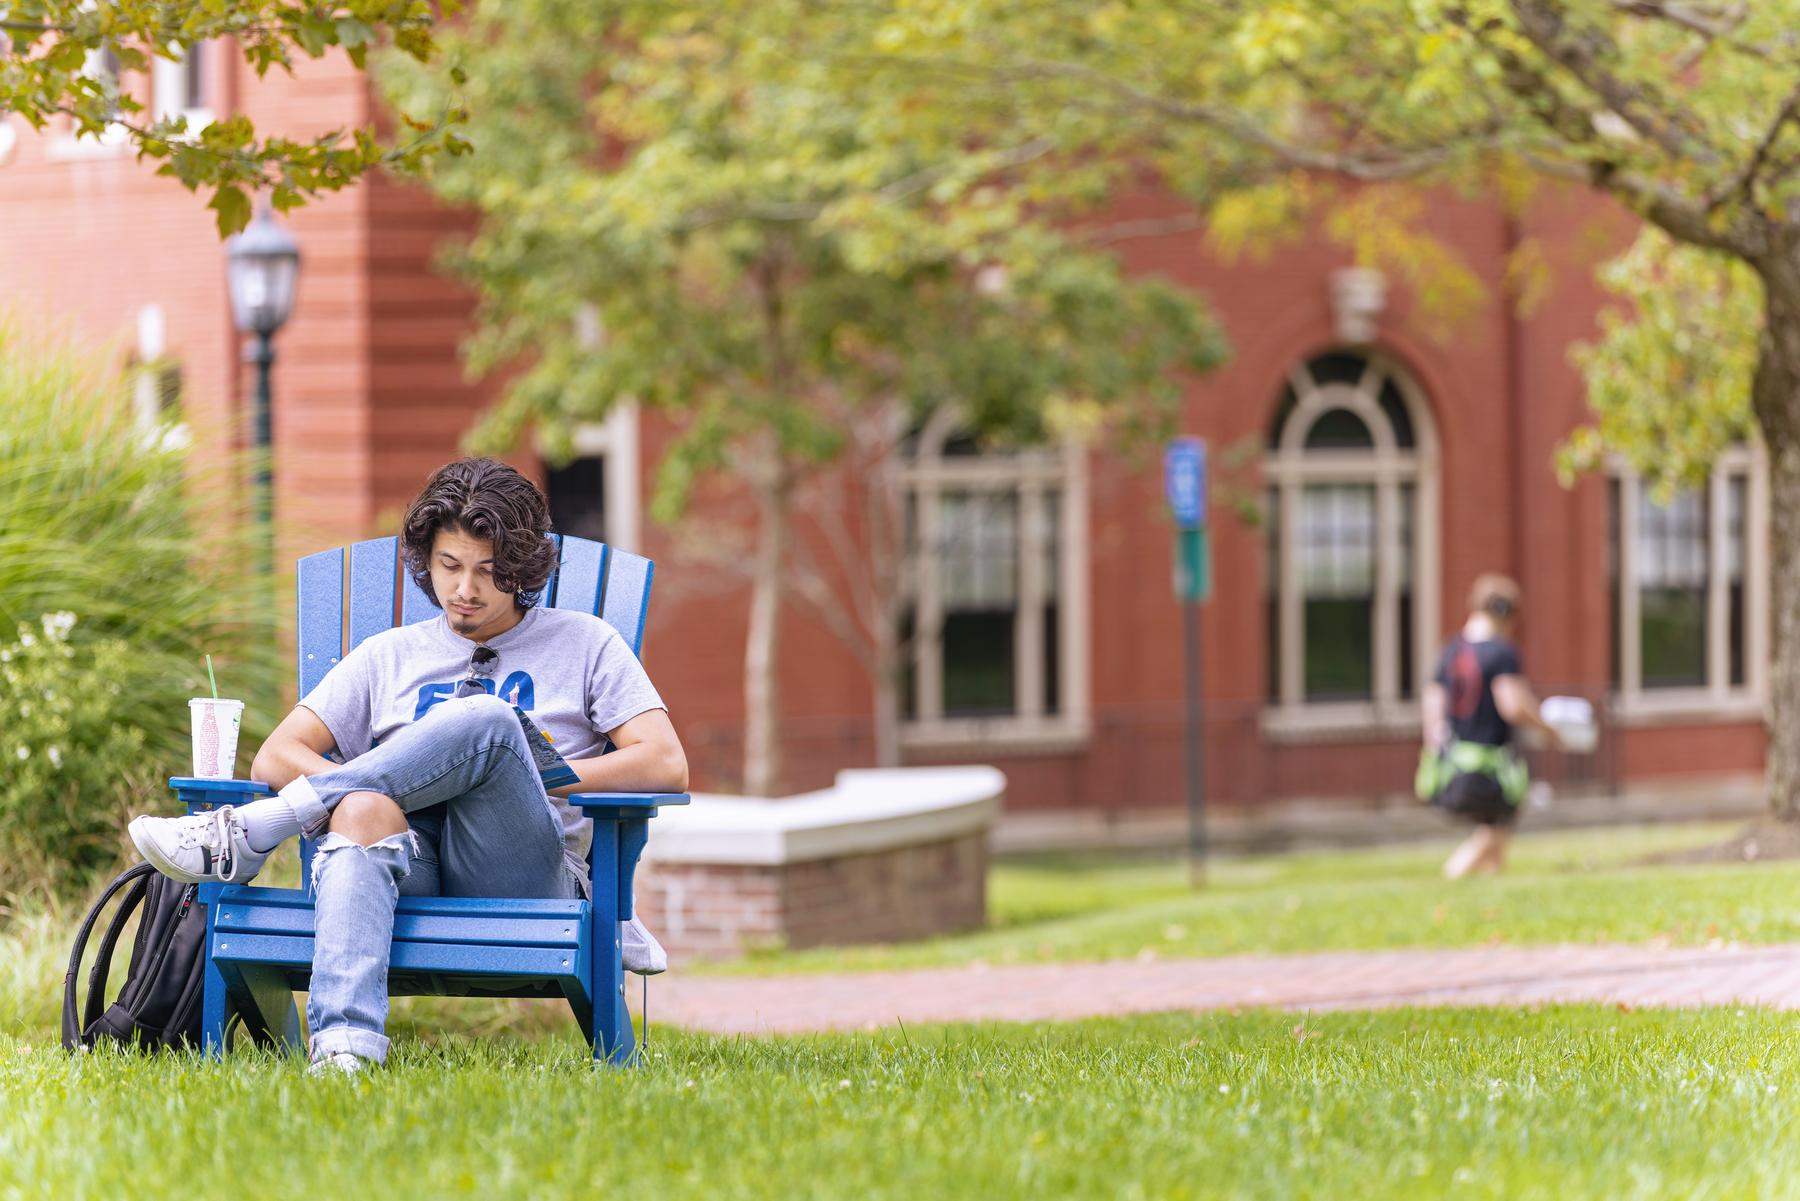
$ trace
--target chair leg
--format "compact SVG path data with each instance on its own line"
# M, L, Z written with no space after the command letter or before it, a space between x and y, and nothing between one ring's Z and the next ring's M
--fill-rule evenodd
M199 900L207 906L206 929L203 949L204 965L202 1011L202 1049L207 1058L222 1058L226 1050L225 1029L229 1013L229 998L225 979L213 957L218 894L221 889L219 885L201 885Z
M282 1047L289 1053L305 1053L305 1044L294 994L281 971L270 969L239 969L226 980L238 995L235 1002L240 1010L254 1009L276 1046Z
M619 929L618 897L620 832L617 819L598 818L594 823L594 845L591 857L590 956L590 992L593 1002L591 1043L594 1060L626 1067L635 1060L636 1046L625 996Z

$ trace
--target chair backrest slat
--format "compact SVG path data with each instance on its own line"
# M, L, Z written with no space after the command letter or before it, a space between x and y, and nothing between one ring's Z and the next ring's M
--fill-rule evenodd
M402 560L399 568L400 584L402 596L400 624L413 624L435 617L441 611L414 581Z
M615 550L608 554L601 616L621 633L635 654L642 658L644 625L654 566L652 560L627 552Z
M349 636L348 644L351 650L372 635L390 629L394 626L397 538L390 537L359 542L349 548L350 587Z
M559 569L549 604L554 608L580 611L599 616L609 548L602 544L579 538L569 538L564 541Z
M544 607L551 607L558 587L564 538L561 534L552 533L549 537L554 547L555 558L548 578L539 598L538 604Z
M343 637L343 585L344 551L340 548L308 555L299 560L297 578L297 672L300 696L304 696L314 688L340 657Z
M301 696L310 691L345 653L369 637L394 626L395 598L399 593L400 625L434 619L441 611L413 581L398 556L398 539L388 536L301 558L298 579L298 674ZM654 566L651 560L586 539L556 535L560 563L545 588L543 604L601 615L623 635L635 653L641 655L645 620Z

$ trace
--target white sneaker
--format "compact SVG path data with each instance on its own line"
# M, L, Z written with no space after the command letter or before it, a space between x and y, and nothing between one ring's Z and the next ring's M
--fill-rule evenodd
M336 1075L353 1076L359 1075L367 1065L365 1059L346 1051L340 1051L315 1058L307 1068L308 1077L323 1077Z
M665 972L668 965L666 951L636 916L620 924L622 962L625 970L647 976Z
M180 817L137 816L129 824L130 837L142 856L166 876L185 883L243 883L256 876L269 853L253 851L247 842L242 821L229 804L215 811Z

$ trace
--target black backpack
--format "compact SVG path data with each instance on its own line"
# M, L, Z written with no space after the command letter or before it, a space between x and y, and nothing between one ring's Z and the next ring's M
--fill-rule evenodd
M62 1017L62 1043L68 1051L90 1050L101 1038L150 1049L200 1047L205 966L206 906L197 900L198 885L180 883L160 874L149 863L139 863L112 881L87 913L76 936L64 982ZM141 903L142 911L132 948L128 975L116 1001L102 1009L111 959L129 918ZM123 889L126 893L101 939L89 975L87 1000L78 1017L77 981L90 934L109 901ZM245 1024L259 1043L271 1041L259 1022L247 1017Z

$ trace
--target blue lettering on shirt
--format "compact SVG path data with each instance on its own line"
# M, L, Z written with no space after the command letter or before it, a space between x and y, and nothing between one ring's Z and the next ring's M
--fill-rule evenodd
M507 676L499 688L497 695L529 713L535 706L535 685L529 674L523 671L515 671ZM417 721L435 705L452 697L458 687L458 682L426 684L420 688L413 721ZM482 679L477 681L487 694L496 695L494 681Z

